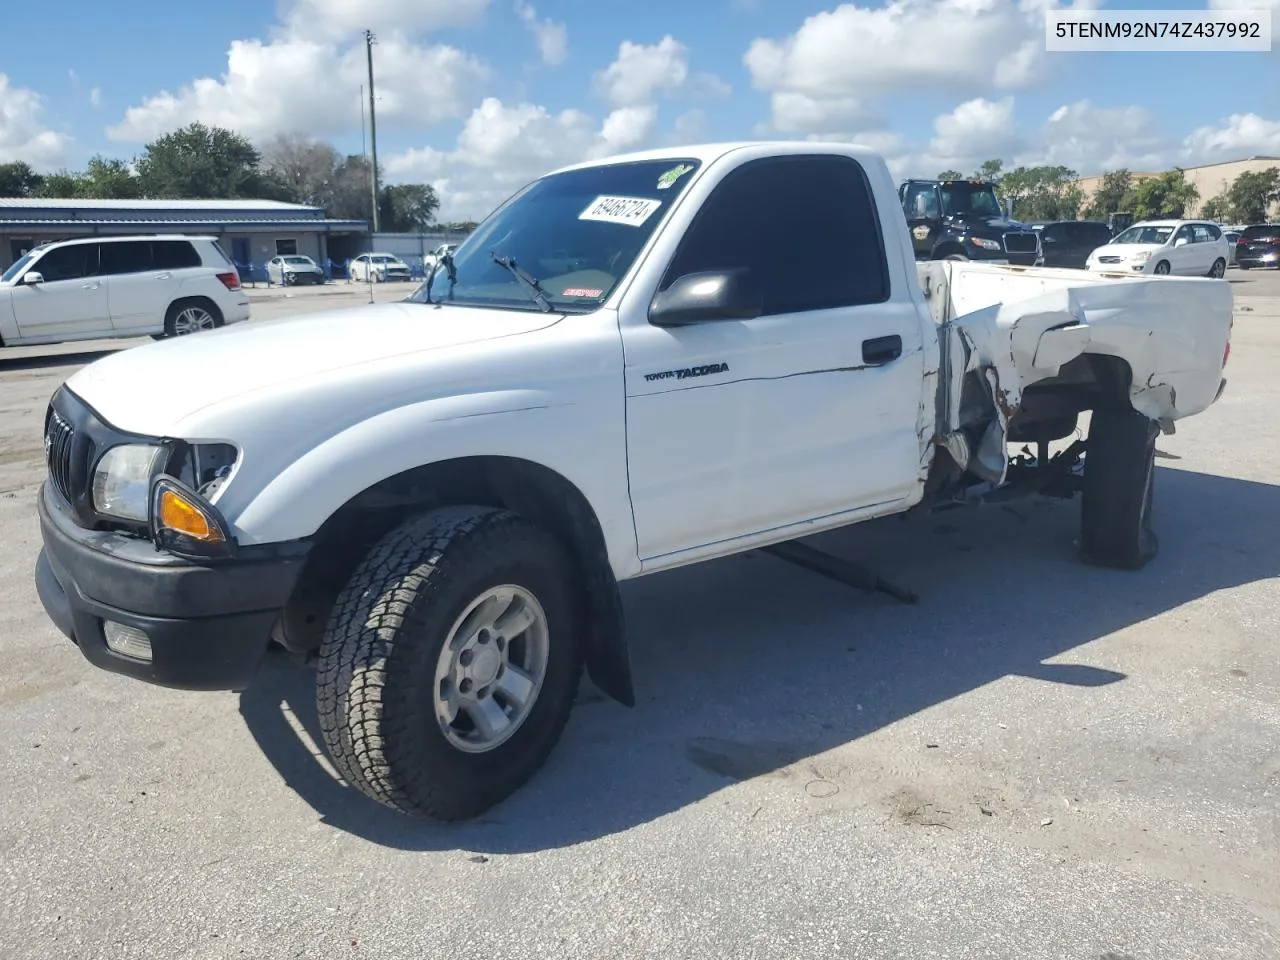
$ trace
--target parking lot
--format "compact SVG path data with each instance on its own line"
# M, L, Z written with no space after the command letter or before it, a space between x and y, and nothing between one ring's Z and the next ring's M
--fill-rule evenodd
M1229 271L1238 313L1222 401L1160 440L1155 506L1162 553L1137 574L1087 568L1072 552L1079 504L1034 501L867 524L821 537L825 549L865 561L922 598L914 607L837 585L765 555L747 555L631 582L623 587L639 704L629 711L587 688L551 761L524 790L477 822L446 827L401 819L344 787L322 757L308 673L279 655L244 693L191 693L150 687L91 668L44 616L33 585L44 407L58 383L99 354L143 341L0 350L0 763L1 958L12 958L649 958L972 958L984 960L1256 960L1280 954L1280 500L1280 273ZM337 283L314 291L252 290L254 321L369 302L369 288ZM377 300L400 298L412 288L377 285Z

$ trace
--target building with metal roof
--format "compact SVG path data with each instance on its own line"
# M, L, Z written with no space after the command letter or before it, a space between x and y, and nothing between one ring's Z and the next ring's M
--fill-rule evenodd
M216 237L247 279L259 276L266 261L278 255L299 253L311 257L323 266L332 263L342 264L360 252L368 235L367 221L327 218L322 208L267 200L95 200L24 198L0 198L0 269L6 267L33 246L52 241L82 237L140 234L196 234Z
M1238 160L1213 163L1183 168L1184 178L1198 190L1198 198L1186 212L1186 216L1199 216L1206 202L1226 191L1234 180L1242 173L1256 173L1275 168L1280 169L1280 157L1270 156L1254 156ZM1076 183L1083 193L1086 203L1092 199L1102 182L1104 174L1081 178ZM1136 184L1148 179L1162 175L1161 172L1140 171L1130 171L1132 182ZM1274 208L1280 212L1280 203Z

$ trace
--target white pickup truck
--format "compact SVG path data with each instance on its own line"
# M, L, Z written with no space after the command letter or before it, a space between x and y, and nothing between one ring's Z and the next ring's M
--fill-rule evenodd
M566 724L584 666L599 687L626 706L634 704L619 582L892 514L990 495L1082 493L1081 553L1088 563L1140 568L1156 551L1150 516L1155 437L1221 396L1232 328L1232 292L1223 280L1128 276L945 261L918 264L889 170L878 155L850 144L782 143L717 144L634 154L565 168L534 181L501 206L407 300L240 326L120 352L79 370L53 395L44 430L49 476L38 497L43 539L35 579L48 615L94 665L157 684L194 689L242 689L272 641L317 663L318 705L327 749L344 779L370 797L414 816L467 819L514 792L544 762ZM1088 439L1071 441L1087 411Z

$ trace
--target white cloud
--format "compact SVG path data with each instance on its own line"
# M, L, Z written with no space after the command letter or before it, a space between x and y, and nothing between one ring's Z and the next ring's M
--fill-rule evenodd
M288 36L312 38L329 41L362 40L365 29L392 34L416 34L452 27L468 26L478 22L488 6L488 0L377 0L368 4L351 0L294 0L284 17L285 31Z
M672 130L665 140L670 145L683 145L692 144L704 141L707 136L707 118L705 112L699 109L693 109L686 112L677 117L673 124Z
M1160 132L1155 115L1147 108L1135 105L1114 108L1096 107L1088 99L1061 106L1051 114L1025 152L1018 155L1014 165L1062 165L1086 175L1102 171L1123 168L1142 171L1162 168L1168 156L1170 145Z
M549 19L539 20L535 9L531 4L517 0L515 8L517 14L534 36L543 65L558 66L567 59L567 30L566 25Z
M838 130L858 129L866 125L876 125L879 121L877 110L866 100L855 97L838 97L817 99L796 91L775 91L771 97L771 124L766 128L777 132L826 134Z
M1053 0L892 0L880 8L847 3L807 18L796 33L781 39L757 38L743 58L758 89L801 93L817 101L870 95L895 90L949 90L959 93L1014 88L1031 84L1044 74L1044 10L1062 5Z
M284 131L298 131L320 136L347 132L359 123L359 88L366 78L364 44L342 48L330 43L294 37L274 41L244 40L231 43L226 72L218 79L203 76L174 93L163 91L128 109L123 119L106 131L113 140L141 142L194 121L228 127L256 139ZM489 70L473 56L446 45L427 46L391 38L375 47L375 77L378 123L386 128L419 127L461 116Z
M1253 155L1280 156L1280 121L1268 120L1252 113L1231 115L1215 126L1204 126L1196 129L1183 140L1183 158L1195 163L1240 159Z
M0 72L0 162L23 161L38 169L52 167L64 162L70 137L46 128L43 122L43 98L33 90L14 85L6 74Z
M671 93L681 88L689 77L688 48L667 34L656 44L647 46L627 41L621 43L615 60L605 69L596 74L594 81L598 92L616 106L625 106L649 102L658 92Z
M97 107L101 105L101 89L98 87L94 87L90 90L89 97L90 106Z
M1012 155L1021 146L1014 119L1014 101L1012 97L1006 97L998 101L976 98L962 103L949 113L938 116L934 122L934 135L926 152L925 159L932 164L968 172L987 159Z
M543 106L526 103L508 104L489 96L468 117L453 150L415 149L388 157L384 168L389 179L431 182L441 197L440 219L445 221L465 217L480 219L523 185L553 169L587 159L604 157L644 147L655 135L657 108L651 103L614 108L599 125L583 111L569 109L552 114Z

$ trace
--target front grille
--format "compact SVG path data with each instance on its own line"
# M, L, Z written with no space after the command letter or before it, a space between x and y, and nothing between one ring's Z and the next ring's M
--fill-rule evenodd
M1122 262L1122 258L1118 256L1099 256L1099 262L1107 264L1118 264Z
M1028 232L1010 232L1004 234L1005 251L1009 253L1023 253L1028 254L1037 253L1038 243L1036 234Z
M44 441L46 460L50 478L57 490L68 502L72 502L72 455L75 432L72 426L55 410L50 408L46 425Z

